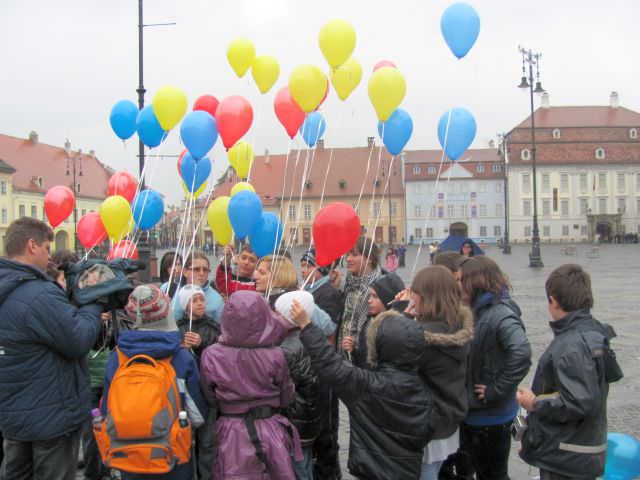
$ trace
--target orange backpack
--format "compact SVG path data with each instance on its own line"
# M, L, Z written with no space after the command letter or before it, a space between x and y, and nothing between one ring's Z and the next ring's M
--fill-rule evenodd
M183 408L182 396L176 382L176 374L171 362L172 357L161 359L154 359L146 355L139 355L129 358L117 349L119 365L112 380L108 394L106 418L94 426L94 432L103 462L107 467L131 473L168 473L177 465L190 461L192 436L191 427L185 420L182 426L178 415Z

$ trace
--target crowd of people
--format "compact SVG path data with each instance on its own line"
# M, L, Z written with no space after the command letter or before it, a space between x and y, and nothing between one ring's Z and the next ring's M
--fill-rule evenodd
M409 286L393 271L404 264L404 252L388 248L383 267L379 247L363 236L344 257L329 265L318 265L313 248L292 259L287 251L258 258L248 245L226 248L215 266L204 253L166 253L160 264L161 283L135 285L123 308L113 309L100 302L79 306L71 303L61 264L74 260L71 254L50 258L51 228L36 219L21 218L8 227L5 258L0 258L0 430L5 438L0 480L74 480L82 440L85 479L166 479L341 479L338 434L341 401L349 414L348 472L358 479L509 479L508 462L513 435L522 442L521 458L540 469L541 479L594 479L603 472L606 452L606 402L609 384L623 377L609 343L616 333L590 315L593 302L589 275L578 265L561 265L550 274L545 287L554 339L540 359L530 388L521 385L532 364L530 343L507 277L496 262L463 246L460 252L435 252L431 265L417 271Z

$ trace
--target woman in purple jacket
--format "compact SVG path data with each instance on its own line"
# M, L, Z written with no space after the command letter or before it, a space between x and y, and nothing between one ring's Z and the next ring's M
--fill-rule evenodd
M217 403L220 415L216 423L217 450L214 454L214 479L239 478L246 480L264 480L271 479L295 480L291 459L303 460L298 433L285 417L278 413L280 408L288 406L294 398L294 386L290 378L284 353L278 346L285 336L285 326L260 294L249 291L239 291L232 294L222 312L221 321L221 334L218 343L207 348L202 355L201 368L203 390L208 401L212 404Z

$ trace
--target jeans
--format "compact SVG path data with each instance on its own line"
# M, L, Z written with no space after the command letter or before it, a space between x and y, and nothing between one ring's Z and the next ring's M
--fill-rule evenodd
M303 461L293 461L292 466L297 480L313 480L313 461L312 448L308 447L302 449L303 457Z
M314 468L314 476L317 478L327 480L341 479L341 473L338 455L338 450L339 404L338 399L328 387L323 384L321 389L322 401L324 411L321 430L314 443L313 449L316 457Z
M48 440L28 442L16 441L5 438L4 443L5 462L4 469L4 475L7 480L74 480L76 476L76 467L82 428L81 426L73 432Z
M85 479L90 480L99 480L108 475L109 471L103 463L97 445L93 431L93 424L91 419L88 419L84 426L82 439L82 443L84 455L84 471ZM92 408L98 408L103 389L101 388L91 387L92 401Z
M541 469L540 472L540 480L576 480L576 479L562 475L546 470ZM595 476L594 479L592 480L595 480Z
M422 464L420 480L438 480L438 474L442 465L444 461L438 461L428 464L424 463Z
M476 480L509 480L508 471L508 463L511 440L510 428L512 421L503 424L486 426L473 426L462 423L461 428L461 449L470 455L472 464L476 471Z

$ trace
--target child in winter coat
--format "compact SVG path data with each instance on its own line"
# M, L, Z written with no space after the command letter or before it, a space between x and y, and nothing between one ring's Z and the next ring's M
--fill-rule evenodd
M294 398L294 386L290 378L285 356L279 345L286 334L283 322L259 293L248 291L238 291L231 295L223 310L221 318L221 334L217 343L204 350L201 365L203 391L210 404L217 403L220 416L216 423L217 450L214 454L214 479L219 480L235 478L246 480L295 480L291 458L301 462L302 456L298 434L287 418L280 414L280 409L288 406Z
M179 299L180 305L184 312L183 316L177 323L178 327L183 335L183 339L182 346L193 351L199 363L203 350L216 342L220 332L220 326L210 317L206 313L206 300L204 292L199 286L191 284L183 287L179 293Z
M253 279L253 274L256 268L258 258L249 244L244 244L241 249L239 254L235 255L232 245L225 246L224 251L224 255L218 266L216 271L215 284L217 290L226 298L236 291L243 290L255 290L255 283ZM236 264L236 272L232 273L232 259Z
M386 263L386 270L390 272L395 272L398 268L399 262L398 257L395 252L393 248L389 248L387 251L385 259Z

